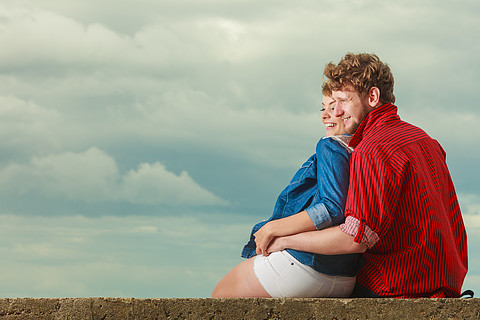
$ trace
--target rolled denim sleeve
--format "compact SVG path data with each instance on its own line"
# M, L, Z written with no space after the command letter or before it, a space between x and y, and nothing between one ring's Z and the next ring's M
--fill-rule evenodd
M329 226L341 224L345 220L344 212L349 181L350 157L351 155L346 148L342 146L339 142L329 138L324 138L318 142L316 151L317 159L317 177L319 201L306 209L307 212L318 230Z
M307 208L306 211L310 218L313 222L317 230L319 230L332 226L332 218L331 218L328 210L324 204L323 203L319 203L317 204Z

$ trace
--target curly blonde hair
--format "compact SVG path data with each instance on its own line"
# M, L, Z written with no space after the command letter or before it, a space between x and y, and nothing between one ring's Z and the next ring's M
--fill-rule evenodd
M347 53L337 65L331 62L326 65L324 72L324 80L321 92L325 95L331 95L332 91L340 90L346 86L352 85L360 96L365 96L372 87L377 87L380 91L380 103L395 103L395 97L393 93L394 83L394 79L389 66L381 61L376 54L361 53L357 54ZM329 78L326 82L325 78Z

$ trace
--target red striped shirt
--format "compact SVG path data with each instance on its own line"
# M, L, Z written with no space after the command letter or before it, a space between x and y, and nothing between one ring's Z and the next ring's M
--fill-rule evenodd
M365 243L369 249L363 254L367 262L357 277L357 281L366 288L381 296L405 298L426 297L458 297L467 271L467 248L466 233L455 191L445 160L446 156L444 151L437 141L431 138L422 130L401 120L397 114L397 107L391 104L386 104L369 113L355 133L350 142L350 146L355 147L351 160L350 183L345 212L346 220L341 227L344 232L355 237L355 241Z

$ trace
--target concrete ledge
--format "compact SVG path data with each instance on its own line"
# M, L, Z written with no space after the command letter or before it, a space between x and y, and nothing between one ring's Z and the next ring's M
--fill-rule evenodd
M480 299L411 299L407 300L393 299L263 299L257 298L243 299L162 299L90 298L21 298L11 299L5 298L0 300L0 319L75 320L172 319L327 319L480 319Z

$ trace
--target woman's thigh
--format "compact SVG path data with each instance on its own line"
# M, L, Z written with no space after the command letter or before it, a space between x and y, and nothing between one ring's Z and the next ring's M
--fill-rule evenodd
M262 286L254 273L254 262L255 256L242 262L232 269L228 274L223 277L214 289L212 293L212 298L229 298L260 297L271 297Z
M261 256L256 256L244 261L231 270L217 285L211 294L213 298L258 297L348 297L353 289L355 282L355 277L338 277L321 274L302 264L285 251L282 251L273 253L267 257Z

